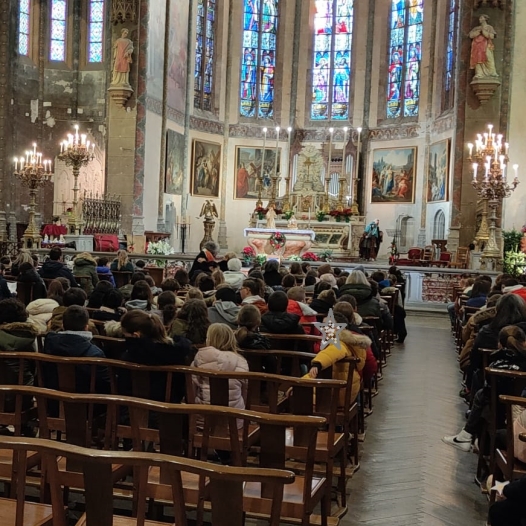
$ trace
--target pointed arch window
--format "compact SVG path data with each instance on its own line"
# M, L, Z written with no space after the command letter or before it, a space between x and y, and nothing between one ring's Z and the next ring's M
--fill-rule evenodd
M104 11L104 0L90 0L89 5L88 43L88 62L93 63L99 63L103 61Z
M446 60L444 70L443 111L445 111L452 108L454 103L454 88L455 66L454 53L457 41L457 26L458 0L448 0L447 42Z
M216 0L198 0L197 11L196 46L196 50L194 80L194 107L202 110L212 111L212 96L215 42Z
M315 0L316 12L314 18L314 45L311 116L311 120L347 120L349 116L352 45L354 5L354 0Z
M50 61L59 61L64 62L66 59L66 43L67 9L67 0L51 0L51 12L50 35L50 50L49 57Z
M419 114L421 67L424 0L391 0L390 35L389 43L387 109L387 118L414 117Z
M268 119L274 117L274 102L275 88L274 81L276 61L277 35L279 16L279 0L243 0L244 4L241 77L240 96L240 116L247 117Z
M18 51L20 55L29 56L30 52L30 32L31 10L31 0L19 0L19 32Z

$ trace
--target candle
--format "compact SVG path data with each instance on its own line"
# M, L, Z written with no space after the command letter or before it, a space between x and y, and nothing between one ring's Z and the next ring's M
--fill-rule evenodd
M88 151L89 154L90 143L91 144L89 140L88 140L86 144L86 148Z
M20 170L23 171L24 167L24 160L23 156L20 160Z
M345 177L346 173L346 169L345 165L346 159L346 151L347 133L348 129L349 128L345 127L343 128L344 132L343 146L342 151L343 149L342 159L342 178Z
M86 134L82 134L81 137L81 144L84 145L86 144Z
M276 127L276 143L275 156L274 173L276 177L277 175L278 158L279 150L278 146L279 144L279 138L280 126Z
M477 179L477 175L478 165L477 163L473 163L473 180L476 181Z
M468 143L468 146L467 144L469 151L469 158L471 158L472 157L473 145L472 143Z
M485 133L483 134L484 138L484 146L488 145L487 144L488 138L488 133Z
M18 159L16 156L14 159L15 169L16 172L18 169Z
M509 143L506 142L505 145L505 154L508 155L509 147Z
M311 219L311 208L309 205L308 219L309 223Z
M75 125L75 144L78 145L79 141L79 132L78 134L79 126L77 125Z
M266 127L264 127L263 130L264 137L263 144L262 159L260 177L263 178L264 176L264 172L265 164L264 166L265 161L266 147L266 141L267 131L268 131Z
M37 144L35 143L33 143L33 153L36 154L36 150Z
M493 127L492 123L491 125L490 123L488 126L490 137L492 132Z
M514 178L516 182L517 180L518 182L518 169L519 165L518 164L514 164L513 167L514 172L515 176Z

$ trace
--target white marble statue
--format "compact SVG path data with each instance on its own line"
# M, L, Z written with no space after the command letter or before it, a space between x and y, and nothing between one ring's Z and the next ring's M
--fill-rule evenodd
M132 62L132 56L134 49L133 42L128 38L129 30L125 28L121 32L121 37L116 40L113 47L113 60L112 77L111 86L117 86L130 87L129 80L130 65Z
M269 229L275 229L276 227L275 221L276 215L275 208L273 204L269 205L268 210L266 216L266 228Z
M288 228L292 230L297 230L297 218L296 220L294 213L290 218L288 222Z
M496 37L496 32L492 26L488 24L489 17L486 15L481 15L479 19L480 25L475 27L470 31L469 36L472 40L471 54L470 59L470 68L475 70L475 79L494 78L499 76L496 70L494 56L494 45L493 41Z

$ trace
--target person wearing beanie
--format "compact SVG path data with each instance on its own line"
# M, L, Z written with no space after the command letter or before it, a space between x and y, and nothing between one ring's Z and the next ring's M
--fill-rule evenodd
M208 317L211 323L220 323L228 325L231 329L237 329L237 319L240 308L235 302L236 298L236 293L230 286L223 286L218 289L215 295L215 301L213 305L208 308ZM232 262L232 259L227 262Z
M229 285L236 291L240 289L243 282L246 278L245 274L241 270L242 266L242 262L237 258L232 258L227 261L227 266L228 270L224 271L224 278L225 282Z

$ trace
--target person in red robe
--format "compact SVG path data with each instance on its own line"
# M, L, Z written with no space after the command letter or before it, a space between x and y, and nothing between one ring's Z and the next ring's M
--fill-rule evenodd
M249 191L249 175L246 169L244 164L241 165L238 171L237 178L237 184L236 197L241 198L246 197Z

